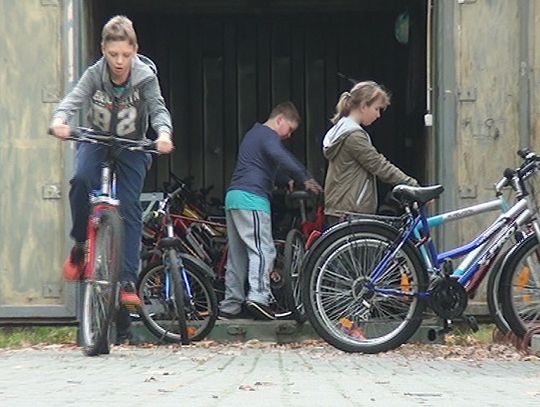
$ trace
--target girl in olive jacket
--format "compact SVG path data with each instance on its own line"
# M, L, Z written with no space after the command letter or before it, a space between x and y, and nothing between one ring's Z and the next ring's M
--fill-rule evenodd
M333 126L326 134L323 141L323 153L329 162L325 183L325 213L330 224L336 223L344 212L368 213L373 214L377 209L377 191L376 180L377 176L382 182L394 185L399 184L418 185L418 182L387 160L385 156L378 152L371 142L370 136L362 126L369 126L380 117L380 112L386 108L390 102L389 94L377 83L370 81L357 83L349 92L342 93L336 107L336 113L332 120Z

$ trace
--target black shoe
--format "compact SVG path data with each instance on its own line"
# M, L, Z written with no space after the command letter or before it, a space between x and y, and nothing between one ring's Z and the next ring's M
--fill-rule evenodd
M246 306L247 310L257 319L270 320L275 320L276 316L269 306L257 302L251 301L247 301Z
M131 329L131 318L129 310L125 306L121 305L119 308L116 319L116 336L115 345L130 344L132 338Z
M132 341L132 334L129 332L125 333L121 333L123 334L118 333L116 336L115 345L130 345Z
M243 319L247 319L251 318L251 315L249 315L243 311L243 310L235 314L231 313L224 312L220 310L219 312L218 319L223 320Z

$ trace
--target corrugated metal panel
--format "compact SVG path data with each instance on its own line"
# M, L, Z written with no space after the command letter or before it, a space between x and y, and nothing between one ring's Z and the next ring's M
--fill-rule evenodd
M373 79L385 84L393 93L393 103L384 116L371 130L375 144L395 162L418 178L424 179L424 160L417 159L424 154L424 144L422 119L425 107L425 15L422 6L411 10L414 28L409 46L400 45L394 38L394 25L398 10L345 13L337 11L330 15L311 14L249 15L161 15L158 9L154 14L132 15L139 37L140 51L155 59L159 67L162 86L173 115L177 148L167 166L162 159L147 181L146 190L157 189L168 176L168 168L183 176L193 175L199 186L215 185L214 194L220 198L227 187L234 167L238 143L255 121L264 121L274 104L291 98L300 110L304 123L290 142L290 148L309 168L318 180L323 181L326 163L321 153L321 138L328 127L338 95L352 85L336 76L339 71L358 79ZM101 4L94 13L104 20L114 11Z
M74 315L72 293L65 290L60 274L62 260L64 253L64 195L63 146L45 134L54 105L62 93L63 72L61 35L63 24L63 10L59 1L20 1L0 0L0 56L2 63L0 74L0 159L2 170L0 174L0 189L2 193L0 200L0 318L10 317L66 317Z
M519 161L516 152L519 148L519 74L520 70L519 47L519 2L510 2L503 0L495 0L488 2L463 3L458 9L460 29L457 33L458 77L458 126L456 160L459 206L494 197L493 185L502 175L504 168L516 165ZM489 222L491 217L476 217L469 222L463 222L457 241L463 241Z
M517 166L520 161L516 154L528 132L526 120L520 119L521 113L527 114L528 104L523 102L523 95L527 94L527 82L522 80L523 64L528 58L526 48L529 40L534 42L538 36L532 36L522 24L528 20L528 15L532 10L532 1L519 1L492 0L492 1L471 1L455 3L456 21L454 34L456 62L457 92L456 143L452 160L455 171L455 199L461 207L494 198L493 184L500 179L505 168ZM451 244L462 244L479 232L496 218L497 212L460 222ZM485 281L478 294L471 303L469 312L485 312ZM440 136L455 137L449 134Z

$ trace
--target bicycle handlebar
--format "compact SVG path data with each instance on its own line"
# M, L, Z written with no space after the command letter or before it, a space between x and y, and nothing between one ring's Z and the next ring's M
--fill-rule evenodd
M540 158L534 151L529 148L522 148L516 152L524 161L517 169L506 168L503 173L503 178L495 184L495 189L498 196L502 194L502 189L512 185L516 189L515 185L512 184L516 177L518 183L530 177L534 172L538 170L540 163Z
M156 147L156 142L149 140L136 140L119 137L107 132L98 131L90 128L80 127L71 130L70 136L65 140L94 144L100 144L117 147L131 151L138 151L156 154L160 154ZM52 129L48 128L48 134L53 135Z

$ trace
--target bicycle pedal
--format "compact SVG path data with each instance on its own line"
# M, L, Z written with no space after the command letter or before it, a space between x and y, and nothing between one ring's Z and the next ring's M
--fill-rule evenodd
M139 308L137 305L132 304L123 304L123 305L129 312L130 313L137 313L138 316Z
M447 259L443 261L442 266L442 270L444 275L446 276L450 276L453 274L454 270L453 263L451 259Z
M466 315L462 317L466 323L473 332L478 332L479 330L479 325L477 320L475 316L471 315Z
M445 335L453 331L452 321L450 320L444 319L443 322L443 327L437 331L439 335L440 334Z

